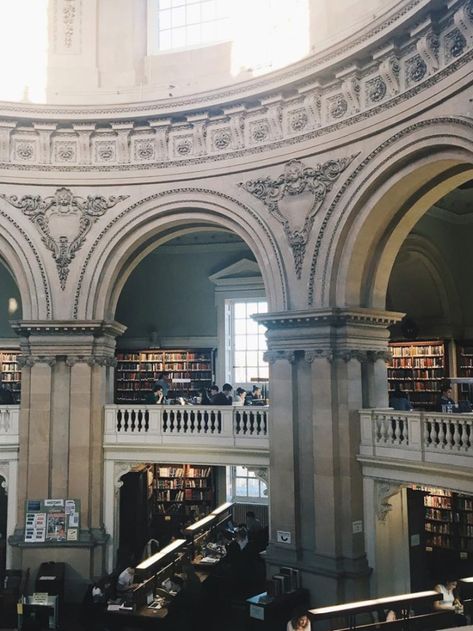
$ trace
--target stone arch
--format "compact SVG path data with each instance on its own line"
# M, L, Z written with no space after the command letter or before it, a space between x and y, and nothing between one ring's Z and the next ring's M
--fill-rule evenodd
M90 319L113 318L121 290L130 274L144 257L161 244L174 237L177 231L212 227L229 229L242 238L253 252L261 271L270 308L274 310L287 309L287 294L285 274L281 255L275 239L262 218L249 207L225 194L213 190L194 188L186 188L165 191L149 196L124 210L104 228L93 244L81 271L74 304L73 317Z
M461 318L461 301L453 275L448 265L445 261L442 253L437 246L424 236L410 233L402 245L402 254L413 254L418 262L425 268L439 301L442 313L448 322L455 324L460 324Z
M442 118L421 121L401 130L384 142L358 165L340 189L327 213L324 226L326 234L323 244L318 243L314 255L309 283L309 303L336 306L358 306L384 309L388 282L395 259L402 244L417 222L437 200L473 177L473 121L466 118ZM315 277L320 278L320 284L315 285Z
M22 319L47 319L52 317L51 297L49 285L43 263L35 247L27 235L11 217L0 209L0 257L16 283L21 297Z

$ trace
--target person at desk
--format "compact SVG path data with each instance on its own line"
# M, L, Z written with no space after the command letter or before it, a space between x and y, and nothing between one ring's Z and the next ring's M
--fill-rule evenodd
M467 625L467 621L464 615L464 610L463 605L455 591L457 586L457 580L451 578L447 578L444 583L435 585L433 589L442 595L444 599L434 602L434 609L438 611L451 611L455 613L455 625L460 626Z
M162 386L157 383L153 388L152 392L147 394L146 400L146 404L163 404L165 396Z
M213 397L212 402L213 405L223 406L224 405L232 405L232 400L231 393L233 388L230 384L226 383L222 387L222 392L219 392Z
M240 387L236 389L235 398L234 402L233 400L233 405L236 406L244 406L246 401L247 393L243 388Z
M442 412L452 412L455 407L456 409L456 402L452 398L453 393L452 389L449 385L445 385L441 390L440 396L437 403L437 411Z
M118 594L126 592L130 590L132 586L134 581L135 569L132 567L128 567L120 573L117 580L117 592Z
M412 411L412 406L408 398L408 394L402 391L399 384L396 384L394 391L390 394L389 399L389 406L398 411Z
M311 631L311 624L305 609L299 609L294 612L293 616L287 624L287 631Z

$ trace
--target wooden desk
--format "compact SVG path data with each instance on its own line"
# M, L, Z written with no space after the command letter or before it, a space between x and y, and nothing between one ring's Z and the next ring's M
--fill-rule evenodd
M308 607L309 599L309 592L305 589L300 589L286 593L274 598L268 597L266 592L257 595L247 599L249 622L249 629L252 631L286 631L287 622L289 621L296 607Z
M442 595L434 590L419 592L362 601L347 603L340 605L318 608L309 610L310 619L315 622L338 618L345 619L345 627L350 631L357 629L356 616L362 613L367 613L382 610L388 610L393 609L401 612L401 620L405 622L402 626L403 629L408 629L409 625L410 609L415 606L422 606L429 605L433 610L433 603L438 600L442 600Z

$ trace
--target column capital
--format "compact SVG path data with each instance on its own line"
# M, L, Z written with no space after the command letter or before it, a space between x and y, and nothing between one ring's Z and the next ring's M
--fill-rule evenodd
M293 364L296 359L295 352L288 350L269 350L264 352L263 360L273 365L277 360L285 360Z
M56 364L56 357L52 355L36 355L20 354L17 358L17 362L20 368L27 367L32 367L37 364L44 363L52 367Z

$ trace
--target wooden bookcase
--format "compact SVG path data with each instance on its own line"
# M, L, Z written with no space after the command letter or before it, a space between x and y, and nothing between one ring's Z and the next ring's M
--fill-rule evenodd
M174 536L178 535L183 527L190 521L194 521L198 517L209 513L216 507L215 488L215 477L213 467L184 464L154 464L152 519L154 536L163 544Z
M465 575L473 559L473 497L442 489L417 487L417 489L408 489L408 506L411 537L413 533L417 533L419 539L411 541L411 557L415 547L416 560L411 559L411 569L415 566L422 566L430 574L432 582L437 582L441 576L451 574L457 576ZM415 588L424 588L418 583ZM422 567L417 568L422 572ZM427 579L424 586L428 583Z
M423 341L421 342L390 342L389 347L392 354L392 358L388 366L388 381L390 394L394 389L395 385L399 384L401 389L407 393L414 409L435 410L441 386L448 375L447 368L447 359L444 341Z
M209 387L213 380L213 351L209 349L161 349L117 354L117 365L115 373L115 399L117 403L127 402L144 401L161 372L167 372L172 383L167 398L189 397L198 393L201 389Z
M13 394L15 402L16 403L20 402L21 388L21 372L17 362L18 352L7 350L0 350L0 366L1 382L6 384L11 390Z

